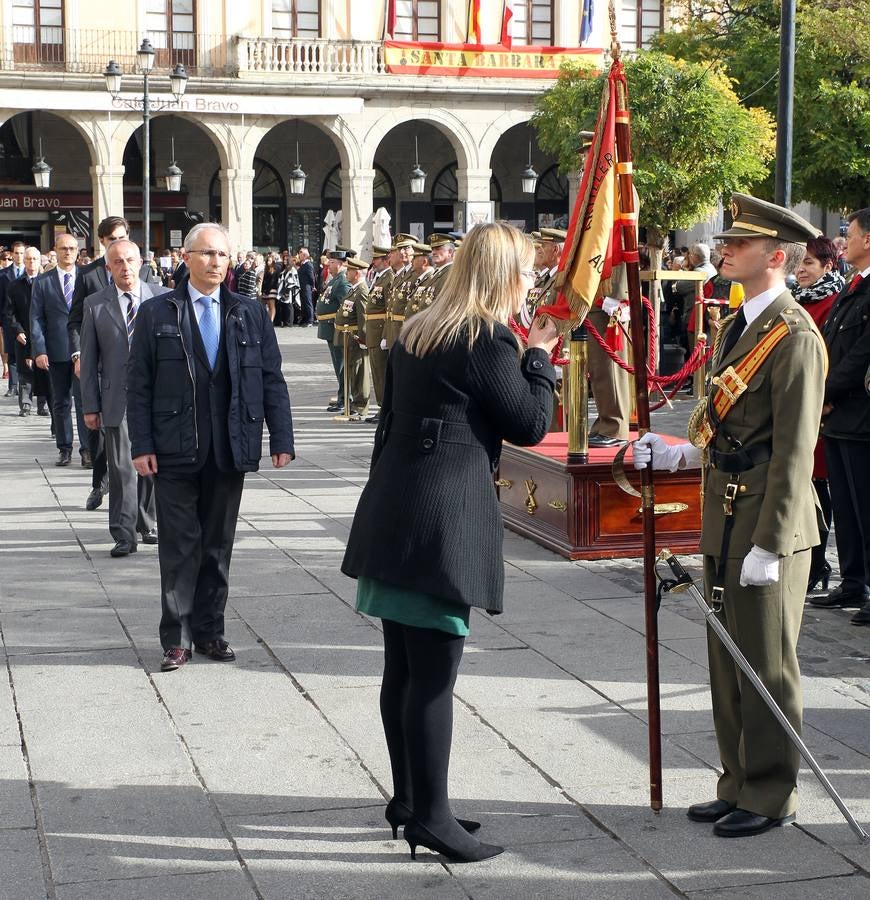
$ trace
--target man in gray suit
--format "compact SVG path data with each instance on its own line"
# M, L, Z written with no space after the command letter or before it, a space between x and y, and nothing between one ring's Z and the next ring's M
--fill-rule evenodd
M107 248L105 259L112 276L112 283L86 298L81 329L80 375L85 424L90 430L104 428L109 484L109 529L116 542L110 553L115 558L137 552L137 531L145 543L157 543L152 476L138 476L132 462L126 418L126 389L129 348L140 304L152 296L151 287L140 281L139 273L142 262L139 249L131 240L119 239Z

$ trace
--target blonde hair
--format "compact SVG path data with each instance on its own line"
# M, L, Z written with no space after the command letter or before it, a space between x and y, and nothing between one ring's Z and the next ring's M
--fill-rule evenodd
M432 305L409 320L402 329L400 340L409 353L422 357L436 350L451 346L465 330L470 350L484 326L492 333L496 322L507 323L519 301L525 296L526 289L521 272L531 267L534 257L534 247L528 236L506 222L476 225L468 234L455 254L453 264L440 294Z

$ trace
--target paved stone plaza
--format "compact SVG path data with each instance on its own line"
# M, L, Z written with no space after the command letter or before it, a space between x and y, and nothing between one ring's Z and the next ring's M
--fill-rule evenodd
M235 665L195 661L174 674L159 672L159 574L155 547L143 546L130 559L111 559L106 509L84 511L91 474L75 466L58 470L47 418L18 419L15 402L1 399L0 621L6 670L0 686L0 897L117 900L140 898L475 898L850 898L870 895L870 846L860 846L810 771L803 774L798 824L751 839L724 841L684 816L687 803L713 798L718 764L707 683L704 629L690 599L666 599L660 614L665 810L656 816L648 807L644 637L640 563L636 560L572 564L508 532L506 614L493 619L476 611L456 692L456 735L451 780L456 812L482 820L484 839L506 844L508 853L484 863L452 866L423 851L411 864L406 843L392 840L382 814L390 775L376 702L382 651L377 624L353 612L354 583L338 572L345 538L368 465L373 427L334 424L323 409L333 385L327 350L310 329L279 330L294 409L298 459L283 471L267 468L247 479L232 568L227 637L239 656ZM807 742L860 821L870 823L870 630L849 625L850 611L808 610L802 640ZM678 430L692 404L684 399L657 420Z

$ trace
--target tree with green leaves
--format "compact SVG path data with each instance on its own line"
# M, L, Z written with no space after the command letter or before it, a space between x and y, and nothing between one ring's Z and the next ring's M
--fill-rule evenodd
M806 200L828 209L848 210L870 206L870 0L797 0L793 172L793 201ZM778 84L780 2L774 0L685 0L683 13L676 20L674 30L658 36L656 46L678 58L722 66L746 104L761 106L772 114L776 111ZM765 196L772 197L772 179L761 188Z
M661 52L643 52L624 61L630 111L635 184L640 200L639 225L646 228L654 268L659 268L664 238L671 229L686 228L710 216L722 197L735 190L746 190L767 176L774 151L774 132L770 115L759 109L748 109L741 105L729 81L716 66L680 61ZM607 73L596 76L566 67L553 87L541 94L532 120L541 147L556 156L564 173L582 168L581 131L593 130Z

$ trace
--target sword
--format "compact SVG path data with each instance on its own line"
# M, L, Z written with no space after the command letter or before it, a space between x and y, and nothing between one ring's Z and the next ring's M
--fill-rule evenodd
M862 844L870 842L870 837L858 823L821 768L800 736L786 717L775 700L715 614L716 610L709 605L691 577L670 550L664 549L658 554L657 561L667 563L673 575L674 579L663 579L656 569L661 591L677 593L688 591L696 602L703 613L707 623L716 634L736 663L752 684L836 805Z

